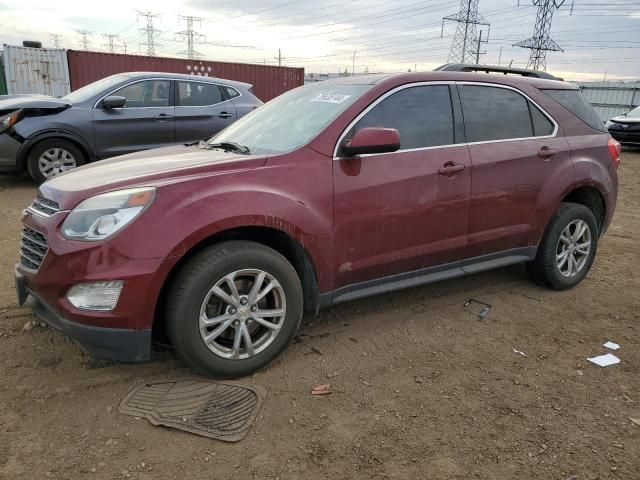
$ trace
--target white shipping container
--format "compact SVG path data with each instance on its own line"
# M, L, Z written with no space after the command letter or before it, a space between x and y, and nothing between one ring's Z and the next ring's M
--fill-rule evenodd
M39 94L60 97L70 93L70 84L66 50L62 49L32 48L17 46L4 45L4 67L8 94Z

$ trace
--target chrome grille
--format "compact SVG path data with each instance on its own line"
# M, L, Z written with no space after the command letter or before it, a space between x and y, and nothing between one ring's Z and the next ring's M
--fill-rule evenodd
M45 235L24 225L21 233L20 252L20 262L24 267L35 270L38 270L48 251L48 244Z
M33 202L29 208L39 214L46 216L50 216L60 211L59 204L42 196L43 195L38 195Z

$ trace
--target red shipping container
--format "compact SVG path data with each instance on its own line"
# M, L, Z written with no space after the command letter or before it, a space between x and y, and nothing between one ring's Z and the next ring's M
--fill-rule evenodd
M252 84L254 94L263 101L267 101L287 91L304 84L304 68L282 67L261 65L159 57L69 50L67 51L71 87L72 91L102 78L118 73L138 71L179 73L193 75L215 77L244 82Z

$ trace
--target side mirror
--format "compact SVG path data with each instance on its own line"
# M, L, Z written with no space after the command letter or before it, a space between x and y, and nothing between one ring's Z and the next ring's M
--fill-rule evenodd
M354 156L364 154L372 154L387 153L397 151L400 147L400 137L399 133L396 129L375 127L367 127L361 129L356 132L352 139L346 141L342 147L342 153L346 156Z
M121 96L106 96L102 101L102 107L105 109L121 108L125 106L126 102L126 98Z

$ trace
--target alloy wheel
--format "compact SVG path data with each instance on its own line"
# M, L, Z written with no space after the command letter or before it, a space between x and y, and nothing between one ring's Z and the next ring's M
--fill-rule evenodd
M283 287L271 274L259 269L243 269L231 273L223 277L209 290L200 308L199 327L201 339L209 350L220 357L233 360L246 359L256 355L268 347L278 335L284 322L286 311L286 299Z
M556 249L556 261L557 267L561 275L565 277L572 277L578 274L586 265L592 246L592 234L588 224L585 220L578 219L570 222L563 230L558 241Z

